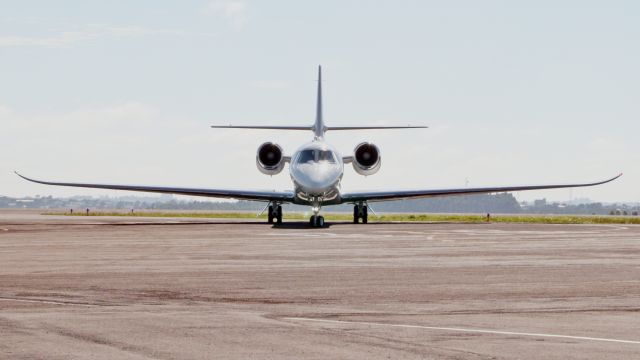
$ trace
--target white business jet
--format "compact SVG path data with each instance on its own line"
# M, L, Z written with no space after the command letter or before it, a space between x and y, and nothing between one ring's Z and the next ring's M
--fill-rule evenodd
M294 190L285 192L198 188L76 183L44 181L32 179L16 173L24 179L41 184L64 186L136 191L260 201L268 203L263 211L268 211L268 223L282 223L282 204L291 203L311 206L313 214L310 218L310 225L314 227L324 227L324 217L318 214L323 206L347 203L353 204L353 223L368 223L369 202L414 198L517 191L591 186L603 184L617 179L621 174L607 180L589 183L522 186L468 188L401 190L396 191L340 192L340 186L344 171L344 164L351 164L358 174L366 176L376 173L381 168L381 157L379 148L374 144L367 142L362 142L355 147L352 155L343 156L324 139L326 131L377 129L401 129L426 128L426 126L326 126L323 119L321 70L319 66L318 73L317 102L315 123L310 126L215 126L211 128L240 129L300 130L313 132L313 140L303 145L290 156L285 156L281 147L273 142L264 143L258 147L256 159L257 168L264 174L275 175L281 172L288 162Z

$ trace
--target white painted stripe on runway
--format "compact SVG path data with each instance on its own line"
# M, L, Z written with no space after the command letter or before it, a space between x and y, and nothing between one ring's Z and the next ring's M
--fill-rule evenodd
M478 333L504 335L510 335L534 337L559 338L592 341L609 342L633 344L640 344L640 341L626 340L606 338L566 335L538 333L532 333L505 331L482 329L458 328L452 327L441 327L405 324L380 323L374 322L352 321L332 320L297 317L285 317L286 320L315 322L339 324L358 325L381 326L404 328L409 328L431 330L436 330L457 332Z

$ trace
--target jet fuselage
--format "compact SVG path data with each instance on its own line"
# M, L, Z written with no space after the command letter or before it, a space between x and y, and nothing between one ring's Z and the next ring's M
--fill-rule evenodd
M289 169L290 175L294 186L294 190L296 198L296 203L310 205L316 210L320 208L323 204L330 204L339 202L340 187L340 183L344 173L344 165L342 156L335 148L326 142L322 137L309 143L305 144L295 151L291 158Z

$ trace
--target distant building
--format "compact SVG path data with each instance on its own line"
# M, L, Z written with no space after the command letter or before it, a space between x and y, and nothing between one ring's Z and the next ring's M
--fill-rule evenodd
M543 207L547 205L546 199L547 198L543 199L534 200L534 202L533 206L536 207Z

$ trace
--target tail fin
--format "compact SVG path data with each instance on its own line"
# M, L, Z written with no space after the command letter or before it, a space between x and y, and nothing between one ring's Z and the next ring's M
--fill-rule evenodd
M317 139L323 137L326 130L323 119L322 96L322 74L321 67L319 64L318 69L318 78L317 95L316 114L316 118L313 127L314 135Z
M311 126L245 126L223 125L212 125L211 128L223 128L246 129L259 129L282 130L310 130L314 132L314 137L317 139L323 137L325 132L329 130L361 130L384 129L403 129L426 128L428 126L413 126L409 125L405 126L334 126L329 127L325 126L323 118L322 89L322 71L321 66L318 66L318 78L317 93L316 114L315 123Z

